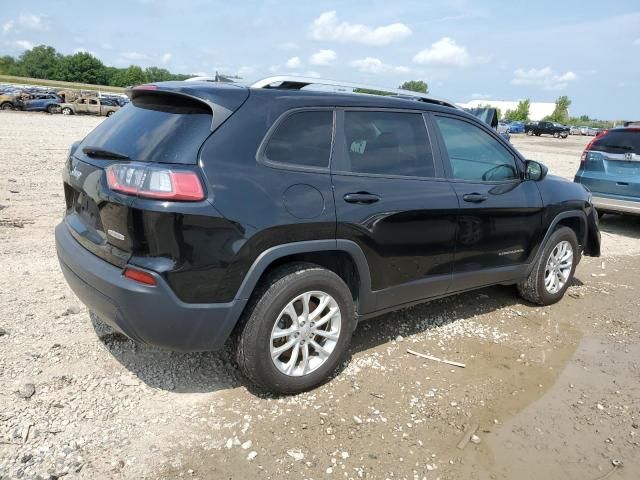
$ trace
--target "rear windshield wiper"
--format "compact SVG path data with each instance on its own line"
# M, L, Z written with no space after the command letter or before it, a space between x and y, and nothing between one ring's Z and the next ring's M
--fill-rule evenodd
M623 145L603 144L599 146L601 147L612 148L616 148L626 150L633 150L633 146Z
M111 151L96 147L87 146L82 148L83 153L90 157L97 158L101 158L121 160L129 160L128 156L120 153Z

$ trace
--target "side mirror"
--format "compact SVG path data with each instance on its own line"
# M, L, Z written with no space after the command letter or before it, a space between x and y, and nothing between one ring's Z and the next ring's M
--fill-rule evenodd
M525 180L539 181L545 178L548 172L548 168L544 165L538 162L531 160L527 160L525 163L525 175L524 173Z

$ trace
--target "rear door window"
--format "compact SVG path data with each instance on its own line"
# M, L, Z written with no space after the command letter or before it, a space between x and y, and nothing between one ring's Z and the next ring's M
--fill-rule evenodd
M505 181L517 179L519 176L514 156L494 137L479 127L466 121L449 117L436 116L436 121L441 132L449 158L453 178L472 181Z
M591 147L591 150L617 154L632 153L639 155L640 153L640 129L631 129L627 130L612 130L595 141Z
M370 111L345 111L344 120L344 135L346 146L345 164L342 168L354 173L418 177L435 177L434 159L424 119L421 113Z
M300 111L289 114L277 127L269 139L264 152L265 159L272 162L308 167L316 167L325 168L329 166L331 150L333 125L333 110L310 111Z
M196 164L199 150L206 139L211 133L212 117L211 108L202 102L178 95L155 93L146 95L139 95L120 110L117 116L102 123L85 138L80 146L79 151L84 147L98 148L128 156L132 160L142 162L173 163L180 164Z

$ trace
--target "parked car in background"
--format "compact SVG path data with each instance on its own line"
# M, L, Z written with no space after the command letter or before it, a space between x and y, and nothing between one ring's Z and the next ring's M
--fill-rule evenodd
M20 93L18 92L7 91L0 94L0 110L13 110L21 108Z
M62 172L66 213L54 232L62 272L73 291L97 316L136 341L183 351L220 350L231 336L239 369L254 383L272 392L297 393L322 384L345 360L353 332L360 321L413 304L491 285L516 284L521 297L542 306L562 300L582 255L600 256L600 233L588 190L576 184L549 174L542 164L525 158L486 123L448 102L412 92L417 101L385 96L300 90L310 85L342 86L338 81L281 76L264 79L250 88L203 82L165 82L131 89L131 103L110 121L103 122L71 149Z
M524 133L525 132L525 128L524 123L516 121L509 123L508 130L508 132L512 134Z
M589 136L596 136L600 134L604 131L604 129L595 127L589 127L586 134Z
M600 213L624 213L640 215L640 127L622 127L611 129L592 140L587 146L581 158L580 166L574 181L582 184L589 188L593 195L593 202Z
M569 128L560 124L548 121L541 121L533 123L535 122L528 123L524 126L526 134L530 136L534 135L539 136L545 134L551 135L556 138L566 138L569 134Z
M27 111L46 111L49 113L54 113L60 110L60 104L64 102L61 97L54 93L47 93L41 94L35 93L37 94L32 94L22 100L21 109Z
M570 135L581 135L581 130L579 126L571 126L570 125L569 130Z
M579 128L581 136L582 135L588 135L588 131L590 127L586 126L581 126L577 128Z
M103 116L110 116L121 108L118 104L109 100L104 101L98 97L80 97L73 102L69 103L63 103L60 105L61 113L65 115L82 114L87 114Z
M509 125L503 122L499 122L496 128L496 129L499 134L508 133L509 133Z

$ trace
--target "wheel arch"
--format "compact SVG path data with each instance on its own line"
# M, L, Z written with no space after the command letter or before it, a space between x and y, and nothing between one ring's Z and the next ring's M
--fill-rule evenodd
M357 244L348 240L313 240L284 244L267 249L256 259L249 269L236 295L236 299L249 299L259 282L269 274L274 269L286 264L294 262L305 262L312 263L332 271L341 277L349 287L352 292L357 313L362 314L375 310L375 305L371 291L370 274L365 255Z
M587 244L587 236L588 230L587 217L584 212L577 210L572 210L559 213L554 218L547 229L529 269L528 274L538 260L548 241L551 236L559 226L565 226L572 229L576 235L579 244L583 249Z

